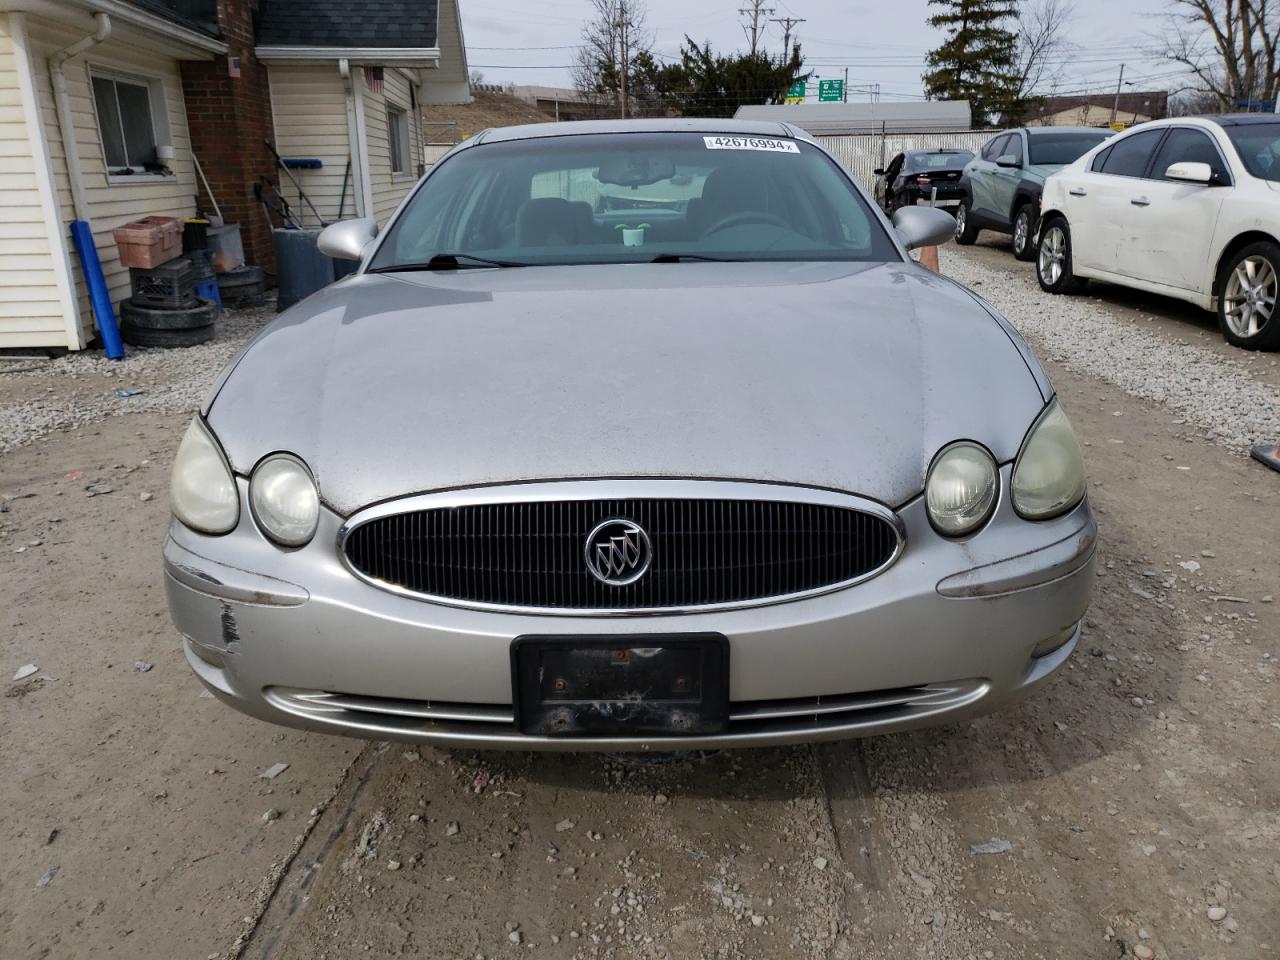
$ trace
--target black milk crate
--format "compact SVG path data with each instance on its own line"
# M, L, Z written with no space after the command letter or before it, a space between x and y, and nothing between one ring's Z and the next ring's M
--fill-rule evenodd
M150 269L130 268L130 274L134 304L154 308L180 309L191 305L194 294L195 273L191 260L184 258L177 258Z
M186 251L183 258L190 259L192 266L193 283L197 283L203 280L211 279L216 276L212 258L212 252L207 249Z

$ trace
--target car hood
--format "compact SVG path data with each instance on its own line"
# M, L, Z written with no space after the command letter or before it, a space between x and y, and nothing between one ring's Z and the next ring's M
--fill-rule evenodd
M978 440L1003 461L1011 460L1045 399L1015 336L959 285L909 264L685 263L356 275L294 306L265 329L224 376L206 413L235 470L244 475L267 452L290 450L311 464L326 502L341 514L396 496L449 488L540 479L665 476L789 482L854 492L895 506L920 493L930 460L942 445L960 438Z

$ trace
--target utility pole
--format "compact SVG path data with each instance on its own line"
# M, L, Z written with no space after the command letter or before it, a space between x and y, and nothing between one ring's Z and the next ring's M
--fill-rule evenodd
M805 18L787 17L781 18L772 18L770 22L776 23L782 26L784 30L784 39L783 52L784 60L789 60L791 55L791 46L790 41L793 28L802 23L806 22Z
M1113 107L1111 114L1110 120L1111 124L1116 122L1121 91L1123 83L1123 79L1125 64L1121 63L1119 75Z
M849 79L849 70L847 66L844 71L844 80L842 88L843 98L843 102L847 104L848 100Z
M748 0L750 6L737 10L740 14L750 18L750 26L744 25L744 29L750 41L750 50L752 57L756 56L759 46L759 41L763 31L761 21L766 20L776 12L776 8L762 6L765 0Z
M629 24L629 14L625 0L618 5L618 16L617 25L619 32L620 60L620 83L619 116L624 120L627 116L627 87L629 60L629 56L627 32Z

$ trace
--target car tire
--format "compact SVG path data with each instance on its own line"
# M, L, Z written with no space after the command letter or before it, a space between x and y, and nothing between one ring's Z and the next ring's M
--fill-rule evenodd
M1280 350L1280 245L1269 241L1260 241L1242 248L1225 265L1219 279L1218 313L1219 325L1224 338L1234 346L1254 350Z
M955 242L959 245L972 245L976 241L979 231L970 221L969 216L970 212L968 201L961 201L955 212L956 223Z
M1056 217L1045 224L1035 260L1037 279L1042 289L1052 294L1067 294L1077 292L1085 287L1086 281L1073 275L1070 230L1066 219Z
M1037 250L1034 241L1034 232L1035 226L1033 209L1031 203L1024 203L1016 210L1013 220L1013 254L1017 260L1026 262L1036 259Z
M164 329L141 327L126 318L120 323L120 333L125 342L136 347L157 347L166 348L194 346L212 340L215 335L215 323L209 323L204 326L192 328Z
M214 323L218 315L218 306L209 300L195 299L192 306L174 309L160 309L137 305L131 300L123 301L120 307L120 314L122 321L127 321L136 329L166 330L194 329L204 327Z

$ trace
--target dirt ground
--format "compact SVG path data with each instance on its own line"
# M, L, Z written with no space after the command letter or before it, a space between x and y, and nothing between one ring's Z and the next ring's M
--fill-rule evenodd
M1203 440L1164 409L1052 363L1047 365L1085 446L1103 554L1081 649L1046 690L1014 709L959 726L826 746L722 754L668 765L588 756L454 753L304 734L247 720L205 696L185 666L166 615L159 566L169 464L186 415L133 414L51 435L0 457L0 648L8 675L31 662L40 672L7 686L0 708L0 953L3 957L310 958L359 956L613 958L761 957L956 958L1272 958L1280 953L1280 475ZM259 775L277 762L290 766L272 780ZM95 481L113 490L88 496Z

